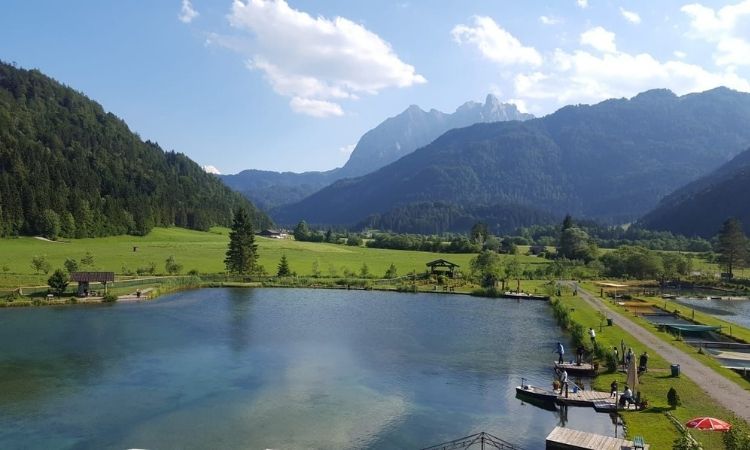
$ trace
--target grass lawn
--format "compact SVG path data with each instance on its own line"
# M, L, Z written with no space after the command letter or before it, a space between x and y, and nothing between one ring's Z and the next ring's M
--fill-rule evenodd
M80 259L89 251L94 257L96 270L113 271L119 274L155 263L157 273L164 272L164 263L167 257L174 256L177 262L183 266L183 274L193 269L203 274L224 272L224 258L228 241L228 228L215 228L208 232L201 232L177 228L156 228L145 237L121 236L87 239L76 239L63 242L50 242L28 237L0 240L0 286L9 287L44 285L49 275L36 275L30 265L33 255L45 255L53 270L62 266L66 258ZM312 275L313 264L316 260L322 276L344 276L344 270L359 273L363 264L367 264L370 274L381 278L391 263L395 264L399 275L405 275L414 270L421 274L426 270L425 263L434 259L443 258L460 265L465 272L474 254L453 254L377 249L322 243L299 242L289 239L280 240L258 237L260 261L269 274L275 274L282 253L287 256L291 270L302 276ZM545 259L521 255L517 256L523 264L548 264Z
M684 376L675 378L670 376L670 362L665 360L639 342L631 335L618 327L604 327L597 335L597 341L606 346L619 348L621 340L638 355L645 350L649 351L649 371L641 377L640 391L649 402L649 408L644 411L625 411L621 414L628 427L630 436L637 434L643 435L647 443L651 444L652 448L672 448L672 444L678 435L678 431L664 413L670 410L667 400L667 393L671 386L675 388L680 396L683 404L671 412L682 424L697 416L708 416L717 417L746 429L748 425L711 399L699 386ZM567 295L563 297L563 302L572 309L571 318L586 328L593 327L598 330L601 318L598 313L580 298ZM597 390L608 391L612 380L616 378L621 387L625 385L626 373L602 374L595 379L594 386ZM719 436L698 432L692 432L694 437L705 444L705 448L724 449Z

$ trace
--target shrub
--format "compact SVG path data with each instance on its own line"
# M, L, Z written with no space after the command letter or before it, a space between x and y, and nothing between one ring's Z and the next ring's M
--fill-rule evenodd
M116 295L110 292L110 293L105 294L105 295L102 300L103 302L107 303L111 303L116 302L118 298L117 297Z
M671 387L667 395L668 404L674 409L679 406L681 405L681 400L678 393L677 392L674 387Z
M61 296L65 291L68 285L68 276L63 269L57 269L53 274L48 280L48 284L52 290L56 295Z

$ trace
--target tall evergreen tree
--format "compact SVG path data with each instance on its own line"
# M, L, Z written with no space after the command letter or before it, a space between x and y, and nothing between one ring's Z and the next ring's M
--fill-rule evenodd
M284 255L283 253L278 266L277 276L279 277L283 277L290 276L291 272L289 267L287 258L285 254Z
M224 262L228 272L239 274L250 274L256 267L258 257L257 246L255 242L255 235L251 219L247 211L243 208L238 208L235 212L233 222L232 229L229 235L230 239Z
M573 220L570 214L566 214L562 224L561 231L564 231L574 226Z
M737 267L742 266L747 259L748 253L748 240L742 228L741 222L735 218L729 218L723 225L718 236L718 242L719 262L729 275L730 278L733 277L733 270Z

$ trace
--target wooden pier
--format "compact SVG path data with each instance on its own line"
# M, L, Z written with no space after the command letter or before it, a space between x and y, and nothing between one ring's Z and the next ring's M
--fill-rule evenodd
M634 442L623 439L606 436L559 427L555 427L546 439L546 450L635 450ZM649 445L645 444L644 450L649 450Z
M575 393L570 389L567 397L563 394L557 398L557 403L562 405L579 406L593 406L597 412L616 412L617 408L616 399L609 394L611 393L591 390L580 390Z

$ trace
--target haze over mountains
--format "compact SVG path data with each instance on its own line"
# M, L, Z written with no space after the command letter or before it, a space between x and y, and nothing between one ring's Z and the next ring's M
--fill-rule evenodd
M632 221L653 208L665 195L721 165L750 145L750 94L718 88L708 91L679 97L667 90L651 90L629 99L608 100L595 105L568 106L548 116L523 122L502 122L476 125L449 131L431 143L381 169L359 178L341 180L294 204L284 206L273 214L278 223L291 224L303 219L311 223L353 225L374 214L386 214L391 210L427 202L439 202L462 205L519 205L560 216L566 213L612 222Z
M369 173L395 161L432 141L450 129L464 127L475 123L531 119L532 115L520 112L515 105L502 103L494 96L489 94L484 103L469 101L460 106L454 113L450 114L433 109L425 111L414 104L398 115L387 119L376 127L364 134L355 147L348 161L343 167L323 172L307 172L301 173L246 170L234 175L222 175L221 179L230 187L241 192L263 209L270 210L281 205L298 201L307 196L340 179L354 177Z
M737 217L747 228L750 223L750 203L747 198L750 193L750 148L711 173L681 188L664 198L655 209L648 213L640 222L643 227L659 230L664 230L688 236L698 236L709 238L717 234L726 218Z

